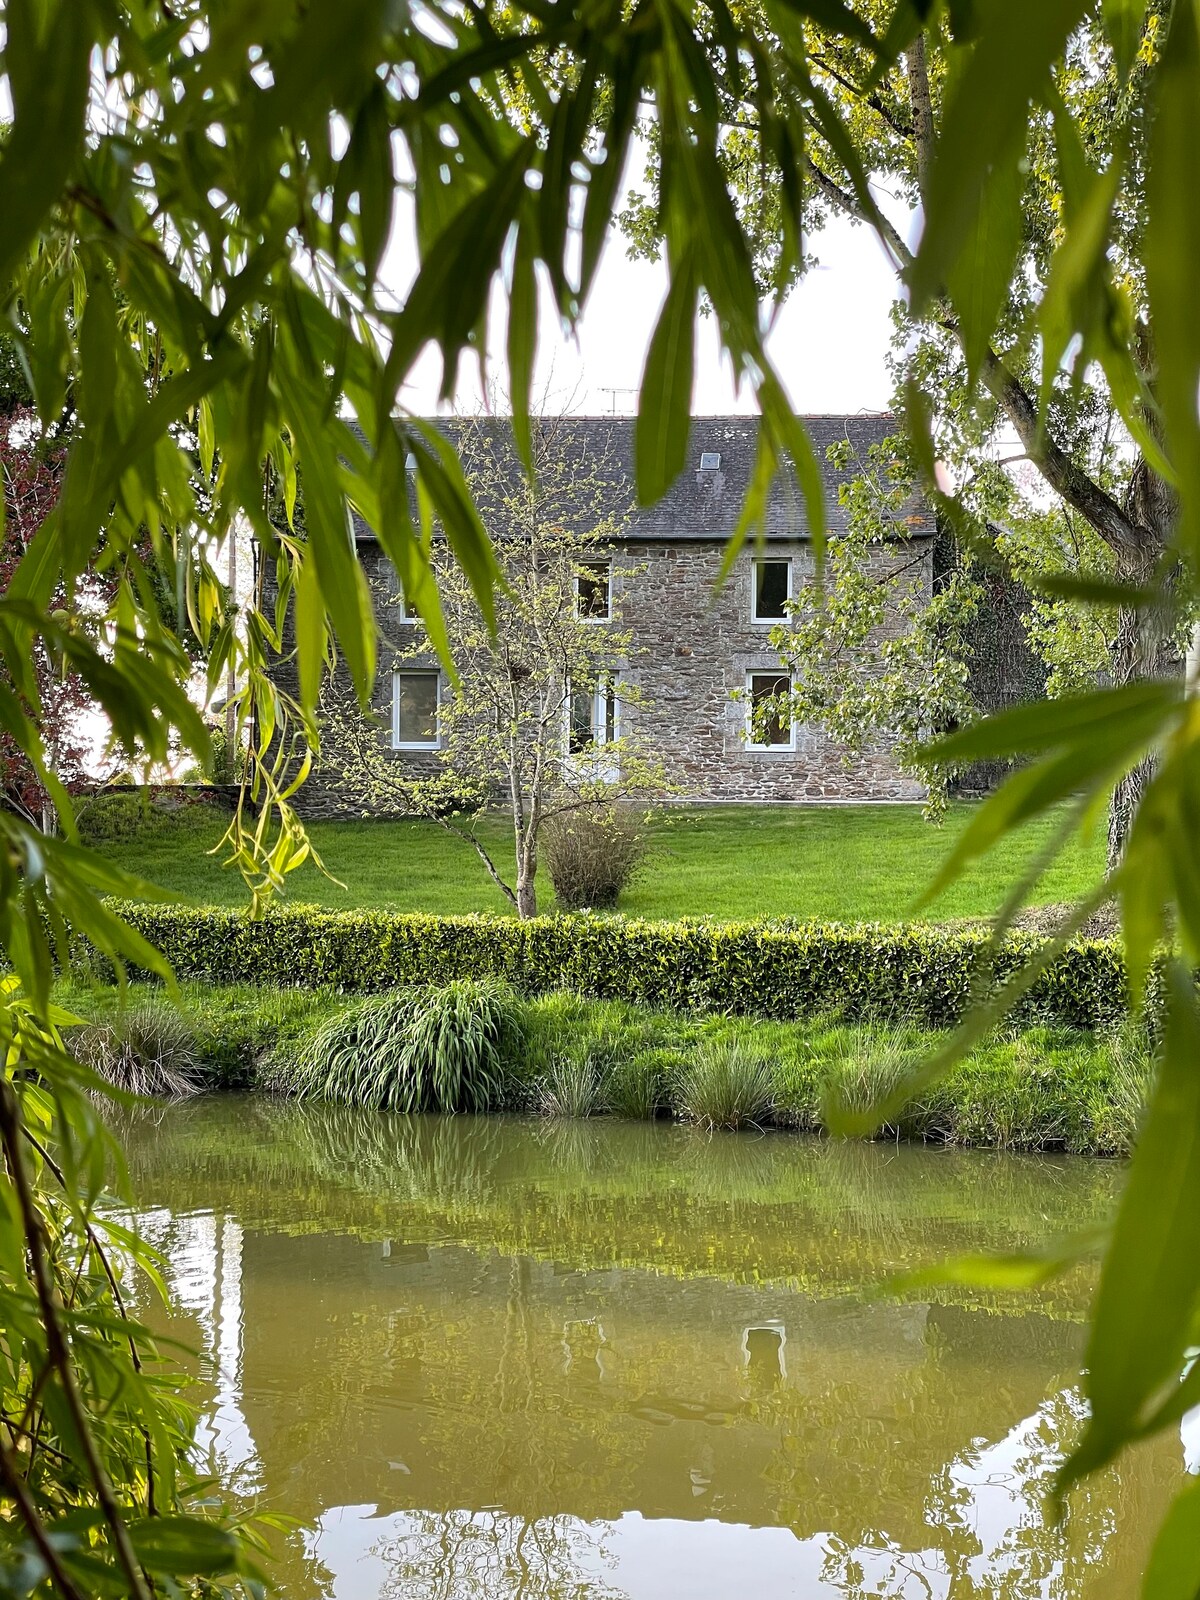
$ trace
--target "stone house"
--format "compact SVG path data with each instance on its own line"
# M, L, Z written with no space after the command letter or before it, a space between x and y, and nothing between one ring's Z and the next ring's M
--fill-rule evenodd
M637 682L639 733L670 776L673 801L687 803L824 803L920 801L924 789L900 770L885 740L851 758L818 729L775 722L756 736L749 715L754 702L776 697L788 682L769 635L786 615L786 603L814 576L815 564L803 499L781 479L772 491L763 538L741 552L726 583L717 587L725 547L738 520L754 464L758 421L744 417L697 417L692 425L687 469L660 503L633 511L613 552L612 566L598 563L579 579L578 605L600 627L612 616L619 586L620 625L633 637L629 662L614 684L572 708L564 740L582 737L600 744L622 732L621 681ZM408 656L398 666L384 648L373 706L386 752L415 776L438 770L438 707L449 686L434 657ZM846 523L837 492L844 475L827 460L828 447L847 440L857 460L896 431L893 417L878 414L805 418L826 481L829 526L834 533ZM613 477L614 503L632 504L634 418L582 417L556 422ZM905 516L903 537L871 554L881 576L903 564L928 594L933 582L934 516L919 499ZM303 805L312 814L361 813L362 805L325 770L315 772L302 792ZM375 592L399 592L387 562L365 524L356 529L360 558ZM393 604L389 608L388 631L421 625Z

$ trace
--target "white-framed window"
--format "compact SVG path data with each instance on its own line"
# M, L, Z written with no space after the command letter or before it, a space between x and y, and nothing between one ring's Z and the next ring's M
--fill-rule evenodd
M746 715L746 746L753 750L789 750L795 748L795 729L784 697L790 694L792 685L790 676L777 670L764 669L747 672L745 697Z
M752 620L756 623L777 623L787 619L787 606L792 597L792 563L790 559L773 557L754 558L752 572Z
M575 756L614 743L619 736L619 703L616 678L606 674L593 686L571 688L568 704L568 755Z
M392 673L392 748L403 750L423 750L438 749L440 742L439 717L440 675L437 670L399 669Z
M611 620L612 580L612 564L608 561L583 563L580 567L576 579L576 611L579 619L588 622L606 622Z

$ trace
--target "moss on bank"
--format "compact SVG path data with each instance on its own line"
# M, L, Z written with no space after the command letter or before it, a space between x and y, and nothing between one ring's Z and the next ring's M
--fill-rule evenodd
M858 1106L872 1103L903 1080L944 1036L901 1019L851 1023L833 1017L791 1022L658 1012L561 993L522 1002L522 1044L511 1053L497 1109L536 1110L555 1115L679 1116L714 1125L740 1125L747 1121L817 1133L824 1130L823 1108L831 1096ZM1140 1031L1128 1023L1122 1029L1096 1033L1046 1025L995 1031L951 1073L904 1104L879 1137L1020 1150L1056 1150L1099 1155L1124 1155L1132 1148L1152 1069L1152 1055ZM181 1004L211 1088L295 1090L295 1065L322 1024L357 1002L333 991L184 985ZM61 1001L89 1020L109 1020L124 1003L117 989L63 986ZM761 1093L765 1065L770 1095ZM145 992L135 984L126 998Z

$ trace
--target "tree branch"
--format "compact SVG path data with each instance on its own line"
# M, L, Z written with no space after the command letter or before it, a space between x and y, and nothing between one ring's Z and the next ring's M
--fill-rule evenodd
M1113 550L1138 558L1154 544L1151 532L1130 518L1115 500L1070 457L1043 429L1034 399L996 353L990 349L985 353L982 375L987 388L1010 420L1027 454L1047 482L1067 504L1078 510ZM945 319L942 326L961 339L956 319Z

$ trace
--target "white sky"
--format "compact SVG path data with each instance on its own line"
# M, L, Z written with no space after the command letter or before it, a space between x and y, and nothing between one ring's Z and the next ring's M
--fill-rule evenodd
M892 332L889 309L896 296L896 279L875 237L865 228L837 218L813 241L820 264L788 298L768 344L796 410L802 413L877 411L887 409L892 389L884 364ZM664 265L627 259L623 238L612 233L576 338L563 336L548 292L543 295L535 392L545 410L590 414L634 411L645 353L667 287ZM720 356L713 319L700 316L692 412L709 415L756 410L750 394L736 395L728 365ZM383 281L400 300L412 281L416 259L410 215L400 214L382 270ZM441 369L439 357L427 349L399 398L412 411L428 414L436 411ZM497 295L493 303L491 359L494 379L503 379L503 296ZM479 407L481 396L476 364L463 362L457 404L470 411Z

